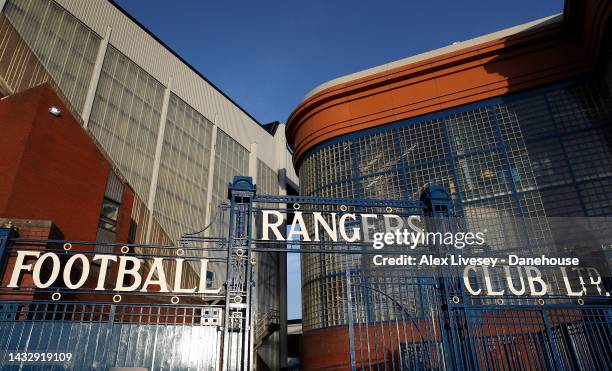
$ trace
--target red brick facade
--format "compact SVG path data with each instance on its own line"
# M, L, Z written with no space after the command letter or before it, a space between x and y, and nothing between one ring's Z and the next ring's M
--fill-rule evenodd
M0 167L2 175L0 179L0 217L5 218L40 220L51 220L63 234L64 239L90 241L96 240L97 230L108 177L111 169L110 163L79 123L71 114L51 87L46 84L5 98L0 101ZM129 234L131 210L135 192L125 184L117 229L117 242L126 242ZM58 118L50 113L48 109L54 105L62 111Z

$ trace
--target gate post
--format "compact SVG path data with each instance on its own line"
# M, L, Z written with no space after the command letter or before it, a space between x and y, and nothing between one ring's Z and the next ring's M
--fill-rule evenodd
M231 203L228 238L227 243L227 268L225 288L225 311L222 370L253 370L253 347L251 295L253 286L252 281L252 205L256 190L251 177L235 176L228 188L228 195Z
M452 290L456 285L453 285L452 278L447 276L448 273L442 272L442 277L438 276L441 310L441 318L443 326L441 333L442 335L445 358L453 363L449 365L451 369L464 369L463 356L459 342L461 341L454 322L450 312L449 303L448 290ZM454 232L452 225L451 214L452 205L450 195L443 186L431 185L424 188L420 196L420 200L424 203L424 217L432 219L427 222L427 228L436 232L446 233L447 232ZM442 255L446 253L444 246L437 246L438 253Z
M447 191L441 186L431 185L428 186L421 192L420 199L425 205L425 215L431 217L450 217L451 203L451 199Z
M349 341L350 355L351 367L351 371L356 371L355 345L354 332L352 299L351 274L351 267L350 262L347 258L346 269L346 276L347 298L347 307L348 323Z

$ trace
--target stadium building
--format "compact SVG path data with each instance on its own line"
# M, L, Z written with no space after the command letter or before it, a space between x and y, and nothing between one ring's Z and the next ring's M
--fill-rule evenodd
M399 275L363 264L366 254L338 254L330 250L302 255L303 318L300 333L301 354L288 350L286 303L286 256L281 252L256 252L253 260L245 259L243 246L286 247L278 241L265 245L247 205L254 195L282 195L299 193L312 198L262 197L255 208L277 208L291 217L314 208L390 212L370 199L426 204L425 188L450 195L452 211L471 226L490 228L486 240L494 250L520 241L521 229L505 223L520 217L532 221L524 237L537 243L550 239L550 217L612 217L612 45L611 0L567 0L563 13L332 80L310 91L284 124L261 124L111 0L0 0L0 224L0 332L8 334L0 343L5 349L42 350L46 345L77 352L72 367L90 368L127 367L219 369L282 369L288 366L287 354L304 369L452 369L456 368L603 369L609 367L608 342L610 335L609 304L565 302L560 310L555 301L472 301L441 295L444 280L412 274ZM226 266L236 267L232 297L181 297L181 304L145 291L143 302L115 301L116 291L107 289L105 302L90 292L55 287L26 291L34 273L23 274L24 287L6 286L19 249L47 249L66 255L86 251L141 255L169 248L178 262L185 233L203 231L205 237L222 236L232 242L225 265L210 263L204 284L197 268L186 263L181 275L166 274L189 285L223 287ZM252 178L237 178L230 188L239 222L234 228L218 217L218 205L228 200L228 185L237 174ZM154 277L152 266L143 266L142 276ZM82 246L62 244L63 240L87 242ZM326 243L301 247L327 248Z
M261 124L154 35L111 1L1 0L0 5L0 94L7 99L1 107L4 120L0 124L7 145L0 150L4 165L3 194L0 218L21 226L24 235L33 225L54 226L40 235L71 240L161 245L176 245L182 234L201 230L215 221L217 206L227 199L228 185L235 175L251 175L260 193L282 195L297 189L297 181L284 135L284 125L279 123ZM283 351L286 322L285 283L286 266L284 254L269 253L258 256L257 275L261 285L256 298L256 318L275 318L274 335L266 334L266 342L258 344L261 361L273 369L287 361ZM210 264L207 279L217 288L224 282L225 266ZM50 119L66 123L52 133L46 133ZM57 119L48 113L52 106L61 111ZM197 281L196 273L187 269L188 280ZM221 229L207 233L228 233ZM35 112L41 117L29 117Z
M612 24L609 20L612 1L566 1L563 13L427 52L332 80L317 87L304 97L287 121L287 138L294 150L293 160L299 175L302 196L417 200L427 185L441 185L451 194L455 214L465 217L469 224L484 227L504 218L523 217L535 220L551 217L612 217ZM302 257L303 307L303 346L302 365L308 369L349 367L349 349L332 345L346 341L348 314L343 297L345 260L309 253ZM361 345L355 334L355 358L374 364L391 366L392 354L385 354L395 343L410 342L382 324L379 330L381 339L369 342L375 329L368 322L387 322L393 329L393 318L383 313L390 310L374 303L371 308L357 308L368 313L352 315L366 317L364 326L370 337ZM421 318L444 304L420 305L428 300L426 291L405 292L406 305L414 304L414 317ZM509 241L507 231L497 228L489 243L500 246ZM522 351L510 342L503 344L514 357ZM369 277L372 282L383 282L379 287L386 287L385 278ZM534 359L524 359L518 363L538 364ZM508 358L505 364L510 367L518 361ZM487 349L493 354L496 345L490 342ZM545 237L531 234L533 240Z

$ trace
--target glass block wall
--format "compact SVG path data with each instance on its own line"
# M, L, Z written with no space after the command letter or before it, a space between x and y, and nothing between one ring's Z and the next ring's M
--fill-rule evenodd
M551 86L528 92L489 100L352 134L329 141L311 150L301 163L299 172L302 195L386 199L416 199L425 186L435 184L445 186L452 196L455 212L465 217L469 225L483 228L509 217L524 216L545 222L545 216L612 216L612 102L609 89L600 83L588 79ZM344 271L343 262L307 253L302 259L304 321L304 329L327 327L346 323L346 311L336 298L342 296L338 275ZM489 244L500 247L512 240L507 228L493 225L486 238ZM545 227L529 230L531 241L544 240L549 237Z
M61 90L78 112L82 112L97 54L101 38L54 2L35 0L11 0L6 3L3 12L8 19L52 76Z

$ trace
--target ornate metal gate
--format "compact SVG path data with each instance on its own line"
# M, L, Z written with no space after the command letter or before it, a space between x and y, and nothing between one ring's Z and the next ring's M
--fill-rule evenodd
M223 360L220 353L223 341L224 307L213 302L224 299L219 295L195 295L191 293L153 292L153 283L147 291L114 291L108 288L111 282L103 279L97 283L89 280L81 289L71 289L63 285L36 285L33 281L34 274L38 274L41 281L47 281L54 273L42 264L38 273L21 275L17 288L11 288L9 280L19 255L24 253L37 254L48 263L56 259L60 264L76 266L71 257L84 256L90 259L97 254L115 259L121 257L174 260L163 264L166 270L177 270L177 261L181 261L183 271L193 269L190 264L200 257L196 250L182 247L103 244L72 241L41 240L12 237L13 229L1 229L0 242L2 283L0 290L0 364L7 367L25 367L29 369L88 369L105 370L111 367L145 367L149 369L185 369L218 370ZM83 275L83 268L79 267L66 277L74 283ZM90 271L98 273L105 268L92 262L89 266ZM132 285L135 279L131 277L120 284ZM169 278L167 284L176 285L178 280ZM95 290L96 283L107 287L102 290ZM110 268L109 276L117 273ZM152 269L143 265L142 270Z
M289 221L300 213L307 228L316 223L314 213L362 215L355 218L354 225L362 226L359 240L351 242L301 236L297 249L281 248L277 251L302 254L303 327L309 344L302 351L304 369L400 370L429 369L451 370L460 369L517 369L534 370L547 369L570 370L610 369L612 358L608 343L612 338L612 310L609 295L584 295L578 298L553 292L537 297L487 296L473 296L466 291L464 272L460 267L393 269L372 265L372 256L379 253L364 234L365 216L379 220L390 214L404 219L419 216L423 231L453 233L467 229L465 219L452 217L450 196L442 187L428 186L421 194L420 200L409 201L389 200L363 200L309 197L253 195L253 214L276 207ZM432 256L445 257L452 252L452 247L445 243L436 242L427 247ZM270 250L270 241L258 235L252 239L253 251ZM525 221L524 229L531 227L532 221ZM411 254L404 249L398 248L397 253ZM377 225L383 230L390 225Z
M612 339L612 308L607 298L586 298L579 304L566 298L543 297L540 301L507 302L467 296L463 281L449 270L406 269L401 271L373 265L373 256L380 254L366 237L367 228L395 228L416 215L423 230L444 232L461 228L451 217L451 203L445 190L434 186L425 189L419 201L367 200L289 196L258 195L250 177L236 177L229 187L229 203L219 206L218 224L210 228L216 236L200 232L185 235L176 247L16 238L9 227L0 230L0 364L47 369L50 361L56 368L105 369L112 367L144 367L150 369L253 370L258 334L256 315L255 297L260 294L254 274L258 253L300 253L303 258L304 335L320 346L303 350L305 369L317 369L321 359L336 369L398 370L427 369L609 369L612 361L608 345ZM221 288L207 281L209 267L225 272ZM317 222L328 226L327 235L308 236L308 228ZM428 252L443 257L448 247L437 243ZM55 262L63 269L81 267L68 274L54 273ZM271 239L270 233L286 233L287 237ZM85 268L98 279L85 276ZM17 268L19 280L11 281ZM281 216L271 222L270 215ZM344 222L334 226L339 217Z

